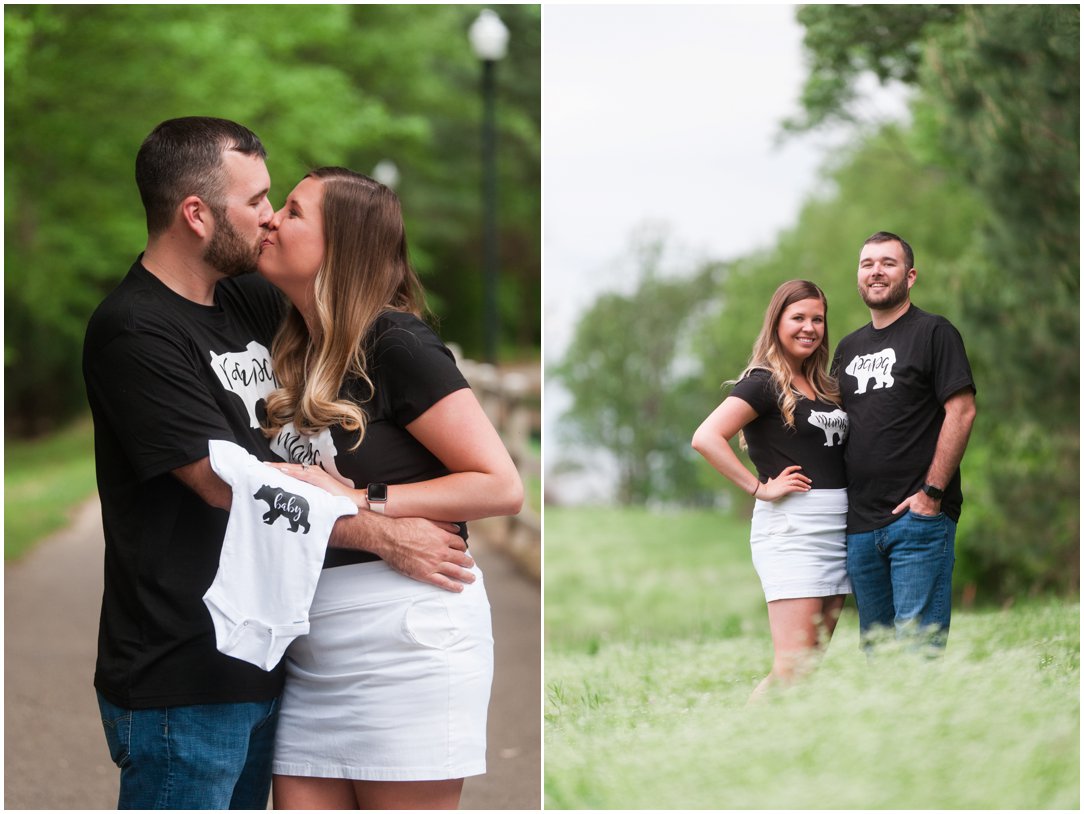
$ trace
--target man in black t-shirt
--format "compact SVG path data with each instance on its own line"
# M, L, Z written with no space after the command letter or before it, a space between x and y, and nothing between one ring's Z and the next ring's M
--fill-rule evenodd
M82 366L95 427L96 466L106 543L103 595L95 683L111 756L121 769L119 808L266 808L278 698L284 678L280 666L268 672L217 651L213 622L201 599L216 576L232 496L229 487L214 474L207 457L209 439L231 440L265 461L274 458L260 427L261 400L276 387L269 352L283 304L276 290L252 272L272 215L264 147L250 130L227 120L194 117L164 121L144 141L136 160L136 178L147 215L148 245L116 289L105 299L88 322ZM373 551L408 576L454 591L474 579L467 569L472 563L454 526L361 513L336 522L329 545Z
M918 636L920 641L942 649L947 641L951 612L951 585L956 527L962 504L959 468L976 413L975 386L961 336L948 320L913 306L908 294L917 277L911 247L897 235L879 231L863 244L857 275L859 292L870 311L872 322L840 340L832 365L851 426L845 452L848 486L848 572L855 592L864 644L870 646L879 629L894 629L898 638Z

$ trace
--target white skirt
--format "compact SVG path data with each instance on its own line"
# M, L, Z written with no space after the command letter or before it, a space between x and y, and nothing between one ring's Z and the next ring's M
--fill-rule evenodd
M480 569L474 568L476 581L457 594L403 576L380 560L323 570L310 612L310 633L292 643L286 654L286 680L278 726L273 771L281 775L388 781L437 780L460 778L485 772L486 723L493 668L490 609Z
M814 490L792 493L774 502L757 500L752 519L750 543L755 570L760 578L767 601L795 598L821 597L853 593L846 569L846 525L848 505L846 489Z

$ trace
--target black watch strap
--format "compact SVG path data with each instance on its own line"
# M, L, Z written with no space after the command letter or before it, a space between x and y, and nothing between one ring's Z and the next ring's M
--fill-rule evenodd
M922 490L926 495L935 500L941 500L944 494L943 490L936 487L926 482L922 487Z

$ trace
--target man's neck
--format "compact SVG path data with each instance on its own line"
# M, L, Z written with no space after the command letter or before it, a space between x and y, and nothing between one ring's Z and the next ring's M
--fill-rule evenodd
M908 298L900 305L890 310L884 310L870 309L871 319L873 327L879 330L887 327L892 324L905 314L911 306L910 300Z
M215 284L224 276L201 259L175 249L166 239L149 241L142 259L143 266L166 286L179 295L193 302L203 305L213 305Z

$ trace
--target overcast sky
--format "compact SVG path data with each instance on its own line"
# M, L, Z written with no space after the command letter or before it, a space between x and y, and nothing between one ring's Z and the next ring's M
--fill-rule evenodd
M782 120L798 112L798 98L806 75L801 44L803 31L794 18L796 6L594 6L546 4L543 13L543 147L545 356L551 364L564 352L576 319L602 290L620 287L629 270L612 261L625 255L635 234L649 224L665 224L674 245L685 254L716 259L734 258L771 244L777 232L795 223L802 203L814 190L818 172L834 140L829 136L801 136L776 146ZM566 402L547 385L546 429ZM874 100L892 107L893 99Z
M544 6L544 230L547 357L563 352L575 316L603 289L620 284L620 272L604 268L628 249L633 234L649 223L666 224L675 244L687 251L719 259L731 258L770 244L779 230L794 223L802 201L811 193L831 139L825 136L801 136L776 146L782 120L798 112L798 100L805 73L801 43L803 31L794 19L795 6L691 6L549 5Z

